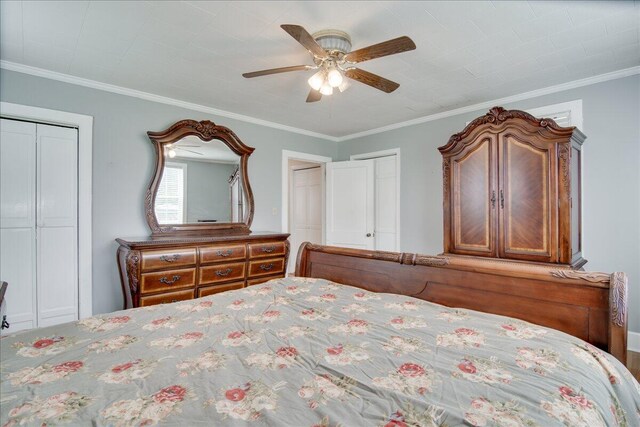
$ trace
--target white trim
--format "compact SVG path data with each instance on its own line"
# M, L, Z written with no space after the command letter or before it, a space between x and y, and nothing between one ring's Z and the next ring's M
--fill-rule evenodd
M423 123L504 104L515 102L598 83L640 74L640 66L636 66L543 88L510 96L442 112L384 126L360 132L337 137L293 127L269 121L188 102L87 79L3 60L0 60L0 68L8 70L64 82L134 97L151 101L221 116L259 125L319 138L335 142L341 142L409 126Z
M323 134L248 116L228 111L188 102L137 90L114 85L35 67L3 60L0 60L0 68L8 70L68 83L137 98L211 114L259 125L327 140L337 142L339 138Z
M288 234L289 224L289 189L290 173L288 165L289 160L297 160L314 162L321 164L322 172L322 181L324 187L325 164L334 161L331 157L317 155L306 153L287 150L282 150L281 185L282 202L281 207L281 231ZM322 234L323 244L325 239L325 222L324 213L325 199L324 188L322 194L323 201L322 202L323 215L322 222L323 230Z
M45 123L71 126L78 128L78 251L79 319L89 317L93 314L92 303L92 151L93 117L85 115L53 110L4 102L0 102L0 116L8 118L25 119Z
M629 331L628 333L627 340L627 348L629 351L640 352L640 332L633 332Z
M569 82L510 96L480 103L455 109L418 118L348 135L337 138L338 142L340 142L393 130L457 115L493 107L493 106L511 103L554 93L568 90L593 84L640 74L640 66L633 67Z
M567 111L570 111L571 122L570 126L574 126L584 132L583 123L583 117L582 98L577 100L571 101L529 109L525 110L529 113L536 117L540 118L551 117L551 115Z
M395 156L396 158L396 234L396 251L399 252L401 251L401 195L401 152L400 148L395 148L391 149L383 150L373 152L350 155L350 160L360 160L373 159L382 157Z

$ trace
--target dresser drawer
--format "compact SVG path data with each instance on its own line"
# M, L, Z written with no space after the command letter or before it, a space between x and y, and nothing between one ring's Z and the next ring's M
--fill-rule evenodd
M191 287L195 286L195 268L190 269L170 270L166 271L142 274L140 290L141 293L148 293L164 291L170 291L176 289Z
M255 277L260 276L273 275L284 272L284 258L275 258L275 259L251 261L249 265L249 277Z
M254 279L248 280L247 285L247 286L251 286L261 284L273 279L283 278L285 274L281 274L277 275L268 277L262 277Z
M140 306L148 306L160 304L164 304L193 299L194 297L194 290L188 290L186 291L172 292L164 293L159 295L142 297L140 299Z
M246 259L246 245L242 244L243 245L219 246L200 247L200 263L203 264L216 262L242 259Z
M169 250L147 251L142 251L142 256L141 267L142 271L156 270L166 268L172 268L195 265L196 261L196 251L194 247L193 249L179 249Z
M222 284L204 287L198 289L198 297L202 297L222 292L236 289L240 289L244 287L244 281L240 282L235 282L226 284Z
M221 264L210 266L205 266L200 268L200 273L199 284L204 285L204 284L235 280L243 280L245 276L245 262L239 263Z
M285 242L272 242L270 243L259 243L249 244L249 255L251 258L268 257L281 256L285 254Z

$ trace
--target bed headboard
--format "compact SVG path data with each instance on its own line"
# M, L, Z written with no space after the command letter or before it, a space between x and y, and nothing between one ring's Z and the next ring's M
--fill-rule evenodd
M609 352L622 362L626 363L627 343L627 277L621 272L610 274L579 271L560 266L464 256L429 256L415 254L360 250L316 245L305 242L299 248L295 276L321 278L373 291L406 295L448 306L465 308L517 318L571 334Z

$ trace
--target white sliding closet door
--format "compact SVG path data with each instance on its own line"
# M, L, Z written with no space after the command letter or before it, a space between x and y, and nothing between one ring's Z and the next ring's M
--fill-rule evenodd
M5 296L7 303L7 317L11 324L11 332L37 327L36 296L36 133L36 124L11 120L1 119L0 126L0 280L10 283Z
M1 125L0 154L0 224L1 228L0 251L0 279L10 283L6 294L7 318L11 325L9 332L71 321L78 319L78 158L78 135L75 129L2 119Z
M46 326L76 320L78 316L77 240L77 213L78 209L77 196L77 129L43 125L37 125L37 142L38 174L37 193L38 197L37 222L37 232L38 318L38 326Z

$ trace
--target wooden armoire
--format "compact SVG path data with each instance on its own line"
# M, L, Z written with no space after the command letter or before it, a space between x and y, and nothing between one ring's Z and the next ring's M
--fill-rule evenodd
M466 255L535 262L562 264L577 269L586 263L581 253L581 147L586 136L575 127L560 127L551 119L538 119L525 112L494 107L485 115L470 122L462 132L453 135L446 145L439 148L443 158L444 222L444 252L448 254Z

